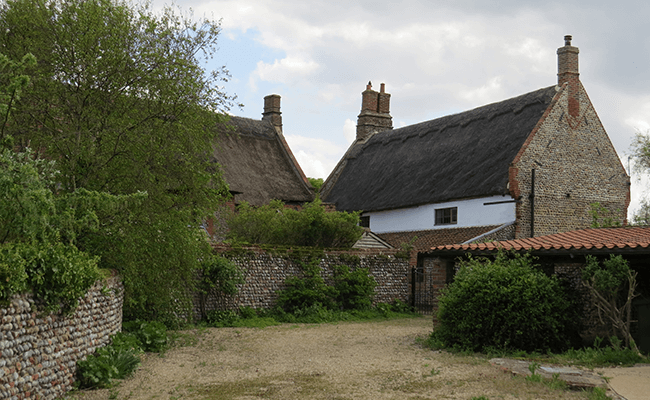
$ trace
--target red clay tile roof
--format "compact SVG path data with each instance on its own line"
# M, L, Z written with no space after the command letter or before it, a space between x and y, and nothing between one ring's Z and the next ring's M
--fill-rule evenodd
M416 238L413 244L415 250L424 251L436 246L458 243L462 243L488 232L499 227L500 225L460 228L454 228L430 230L411 231L384 233L376 234L394 247L399 248L402 243L410 243L415 236Z
M499 249L523 251L532 250L595 250L620 249L650 249L650 227L621 227L615 228L585 229L532 238L461 245L462 244L446 245L433 247L430 252L486 251L491 252Z

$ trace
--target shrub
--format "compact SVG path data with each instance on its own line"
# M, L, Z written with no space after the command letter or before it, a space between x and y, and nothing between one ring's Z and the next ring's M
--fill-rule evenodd
M454 282L444 289L439 301L438 319L441 325L433 332L433 340L441 343L448 347L456 347L464 350L479 351L486 349L518 349L528 351L562 350L569 347L572 336L577 330L575 311L577 308L567 301L559 282L555 277L549 277L532 266L532 258L528 255L523 256L500 252L493 261L485 259L470 259L462 263Z
M299 211L288 208L280 201L273 201L268 205L255 208L246 203L242 203L228 222L229 232L227 238L234 241L258 244L293 246L307 246L323 248L342 247L351 247L361 236L364 229L358 226L359 218L359 213L333 212L326 212L320 200L316 198L314 202L307 204Z
M123 329L127 332L132 333L138 341L142 351L151 352L162 352L167 348L168 342L167 331L166 327L163 323L155 321L142 321L137 320L123 323Z
M139 354L142 352L139 340L135 336L134 334L119 332L113 336L111 344L99 349L93 354L88 356L85 360L81 360L77 362L77 386L84 388L98 388L111 386L113 379L123 379L129 376L137 369L140 364Z
M280 291L278 295L277 307L278 307L289 313L295 314L300 311L318 305L328 309L334 309L336 305L337 290L333 287L327 285L321 275L318 258L303 264L304 277L294 276L288 278L285 282L287 286L286 289Z
M339 307L344 310L359 309L357 310L370 309L372 306L372 302L376 285L376 281L369 274L369 268L358 268L351 273L348 266L343 265L334 267L334 287L337 293L336 299Z
M327 285L321 275L321 270L319 266L320 258L315 258L310 261L302 264L305 277L294 276L286 279L287 288L279 292L277 306L286 312L294 314L310 309L317 309L319 313L321 308L327 310L365 310L371 308L376 283L373 277L369 276L369 268L358 268L351 272L349 267L344 265L335 266L333 273L333 285Z

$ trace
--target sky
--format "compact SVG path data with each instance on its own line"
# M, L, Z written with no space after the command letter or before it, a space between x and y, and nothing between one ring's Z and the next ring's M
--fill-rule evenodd
M275 0L177 0L172 4L197 19L206 17L221 21L222 31L218 50L206 68L210 70L225 66L232 78L223 85L226 92L237 97L244 107L230 110L233 115L261 119L263 96L278 93L282 98L283 133L306 176L325 179L354 139L362 92L370 80L377 91L382 82L391 96L390 110L395 128L467 110L557 84L557 48L563 47L565 35L573 35L572 45L579 48L580 78L632 181L632 200L629 213L637 209L642 198L649 197L648 180L628 168L630 147L636 133L650 131L650 2L642 0L607 1L603 0L555 1L502 0L497 2L464 0L444 1L410 0L401 1ZM154 10L173 3L168 0L151 0Z

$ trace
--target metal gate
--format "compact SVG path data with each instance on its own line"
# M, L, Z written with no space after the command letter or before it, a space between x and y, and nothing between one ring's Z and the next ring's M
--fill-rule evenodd
M411 271L411 306L413 306L415 310L422 314L428 315L432 315L434 311L432 273L421 267L413 268Z

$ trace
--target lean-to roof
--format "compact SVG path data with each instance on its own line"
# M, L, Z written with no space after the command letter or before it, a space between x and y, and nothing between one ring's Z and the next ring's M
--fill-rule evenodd
M432 248L427 254L432 255L455 255L468 253L481 254L489 254L501 250L530 251L536 254L558 254L583 252L589 254L597 254L601 253L610 254L629 252L634 252L646 254L650 253L650 227L632 227L584 229L531 238L483 243L441 245Z
M556 87L552 86L513 98L460 113L393 130L377 133L366 141L353 144L326 183L323 191L325 201L336 203L337 210L348 211L356 210L373 211L401 208L465 198L507 194L508 171L510 164L550 104L556 93Z

